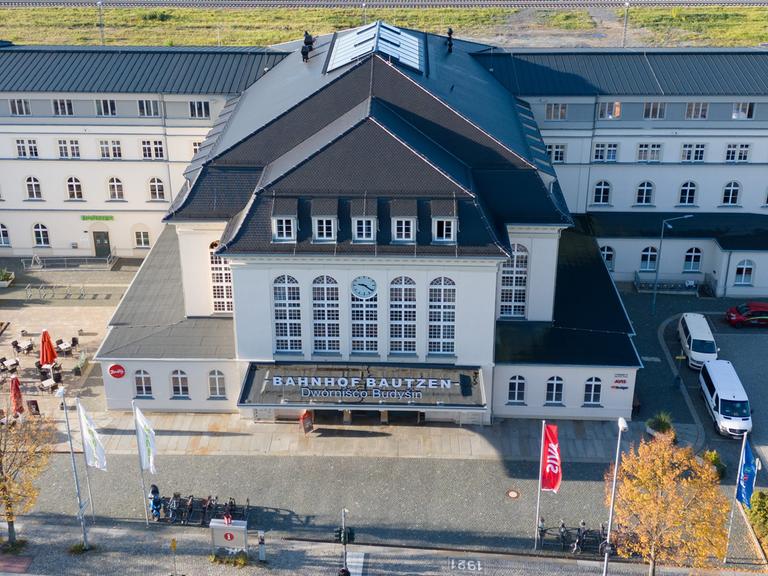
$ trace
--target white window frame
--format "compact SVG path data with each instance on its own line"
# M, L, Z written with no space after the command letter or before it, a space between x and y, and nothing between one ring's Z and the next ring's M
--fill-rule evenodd
M83 189L81 181L76 177L69 177L66 182L67 194L67 200L83 200Z
M298 281L290 275L280 275L273 282L273 322L276 353L301 353L302 349L301 296L300 287Z
M568 103L547 103L545 109L545 119L548 121L560 121L567 120Z
M518 405L525 405L526 380L524 376L520 375L512 375L508 382L508 395L507 404Z
M137 230L134 232L135 248L146 249L151 247L150 242L149 231Z
M558 143L554 144L546 144L546 151L551 163L554 164L565 163L566 159L566 153L567 145L562 143Z
M510 258L502 264L500 289L499 296L500 305L499 316L505 318L517 318L524 319L527 314L527 303L529 259L529 253L526 247L520 244L513 244L511 247Z
M150 374L146 370L140 369L134 372L135 397L141 397L150 398L153 396L152 391L152 383Z
M702 254L702 250L697 247L691 247L686 252L684 256L684 261L683 272L700 272L701 268Z
M228 259L216 254L219 245L219 241L215 241L209 245L209 261L211 277L211 289L213 308L213 313L229 313L233 312L233 299L232 276L230 264Z
M546 386L545 405L559 405L564 404L564 381L562 377L554 376L547 379Z
M165 201L165 188L162 179L154 177L149 180L150 201Z
M663 145L659 143L639 143L637 150L637 162L650 163L656 163L661 162L662 156Z
M375 242L376 236L376 219L364 217L355 217L352 222L353 226L353 241L357 243L370 243Z
M35 247L50 247L50 237L49 232L47 226L37 223L33 227L33 233L34 243Z
M75 139L68 139L65 138L61 139L57 139L57 142L59 154L59 159L80 159L80 153L79 140Z
M456 243L456 236L457 220L454 218L444 218L433 218L432 223L432 237L434 242L439 243Z
M392 239L393 243L411 243L415 242L416 234L416 222L415 218L394 218L392 221Z
M325 353L338 354L340 350L340 292L338 282L332 277L328 275L322 275L315 278L312 283L313 337L313 353Z
M197 154L199 151L202 145L202 141L194 141L193 140L192 145L193 156Z
M735 268L734 285L739 286L749 286L753 285L753 282L755 266L754 262L750 259L743 259L737 263Z
M39 151L36 139L16 139L16 144L17 158L21 159L28 158L39 158Z
M367 299L363 299L359 298L350 292L351 300L350 308L351 326L351 351L353 354L378 353L378 293Z
M607 269L611 272L613 272L615 268L615 250L610 246L600 246L600 253L602 257Z
M739 206L739 202L742 188L741 184L737 181L730 181L725 185L723 189L722 206Z
M601 180L596 182L593 190L592 205L610 205L612 186L607 180Z
M313 241L317 243L331 243L336 241L337 231L337 221L335 217L313 217Z
M4 224L0 224L0 247L10 247L11 245L9 233L8 228Z
M658 265L658 249L653 246L646 246L641 252L641 261L639 270L642 272L655 272Z
M165 159L165 151L164 142L161 140L141 140L142 158L145 160L152 160Z
M100 117L111 117L116 116L116 101L112 99L99 99L95 101L96 115Z
M585 381L584 396L584 406L601 406L602 384L602 380L597 377L590 377Z
M705 156L706 144L700 143L684 143L681 147L681 162L688 163L699 163L704 162Z
M33 176L30 176L25 179L25 187L27 194L27 200L42 200L42 190L41 185L39 179Z
M648 180L641 182L636 189L635 206L653 206L655 193L655 184Z
M734 102L732 110L732 120L750 120L754 118L755 102Z
M161 117L161 108L159 100L147 99L142 99L137 101L138 116L143 117Z
M189 117L197 119L210 119L210 102L206 100L201 101L189 101Z
M177 369L171 372L172 398L190 398L189 389L189 381L187 373L185 371Z
M601 143L595 143L593 154L593 162L606 163L610 163L617 162L618 154L618 143Z
M696 198L698 190L698 187L696 183L692 181L686 181L681 185L679 193L679 201L678 205L683 206L689 206L696 205Z
M729 143L726 147L726 152L725 161L728 163L745 163L749 161L751 149L751 145L747 143Z
M108 140L102 139L99 140L100 158L103 159L122 159L122 155L121 140Z
M274 242L296 242L296 218L284 216L282 217L272 217L272 237ZM291 230L286 230L287 226Z
M661 120L665 119L666 109L666 103L657 101L649 101L644 103L644 111L643 115L644 119L651 120Z
M412 278L405 276L399 276L392 281L389 287L390 291L389 344L390 354L416 354L417 329L417 302L416 283Z
M444 354L451 355L455 354L456 310L456 283L449 277L439 277L430 282L428 294L428 354Z
M72 100L70 99L52 99L52 110L54 116L73 116L74 114Z
M686 111L685 116L686 120L706 120L708 117L708 102L688 102L686 105Z
M598 102L598 119L603 120L608 120L619 119L621 116L621 101L613 101L609 102Z
M27 116L31 115L30 101L27 99L10 99L9 102L10 116Z
M215 368L208 373L208 378L209 398L222 399L226 399L226 385L225 376L223 372Z

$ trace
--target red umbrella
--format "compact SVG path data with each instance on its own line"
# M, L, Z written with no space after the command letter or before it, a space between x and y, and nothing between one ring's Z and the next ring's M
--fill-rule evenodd
M18 377L14 376L11 381L11 393L12 411L14 416L24 412L24 408L22 398L20 387L20 383Z
M57 355L50 336L47 330L44 329L42 332L40 350L40 363L43 365L49 365L53 364L57 357Z

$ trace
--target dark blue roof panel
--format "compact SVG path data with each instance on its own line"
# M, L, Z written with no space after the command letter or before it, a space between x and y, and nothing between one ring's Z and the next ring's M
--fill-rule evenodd
M105 47L59 47L0 45L0 92L75 92L201 94L232 94L242 92L284 57L285 53L259 48L217 48Z

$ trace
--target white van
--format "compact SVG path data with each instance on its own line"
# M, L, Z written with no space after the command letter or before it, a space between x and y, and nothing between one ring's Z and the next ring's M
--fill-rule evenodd
M713 419L716 431L720 434L733 437L740 437L745 433L751 431L752 425L750 405L745 391L735 370L730 362L725 360L704 361L699 377L701 392L708 410Z
M702 314L686 313L681 316L678 325L678 336L684 353L688 360L689 367L696 370L700 370L704 362L717 359L718 349L706 318Z

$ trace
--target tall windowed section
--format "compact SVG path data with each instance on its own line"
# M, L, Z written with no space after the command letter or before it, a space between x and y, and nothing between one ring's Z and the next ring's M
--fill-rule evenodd
M352 294L351 297L351 338L352 352L362 353L378 351L378 296L377 294L367 299L362 299Z
M513 404L523 404L525 401L525 377L518 375L510 377L508 387L508 403Z
M320 276L314 279L312 287L313 315L313 348L315 352L338 352L340 348L339 303L339 292L338 285L335 279L329 276Z
M149 184L150 196L150 200L156 201L165 200L164 185L162 181L158 178L151 178Z
M753 261L746 259L738 262L735 271L735 278L734 285L750 285L753 283L754 263Z
M297 280L291 276L283 275L275 279L273 286L274 310L275 348L277 352L301 352L302 345L301 332L300 289Z
M454 281L446 277L441 277L432 281L429 288L428 335L428 352L432 354L453 354L455 350L456 289Z
M134 375L135 385L135 392L137 397L148 396L152 396L152 391L151 378L148 372L144 370L137 370Z
M545 404L563 404L563 394L564 382L561 377L554 376L548 379L546 387L546 391Z
M171 378L173 397L189 397L189 383L187 374L181 370L173 370Z
M601 379L596 377L591 377L585 382L584 403L586 405L599 405L601 401L601 392L602 386Z
M209 245L211 278L213 308L214 312L233 312L232 276L229 261L215 253L219 243L215 241Z
M209 372L208 380L209 384L209 397L214 398L223 398L226 396L225 379L224 374L218 370L213 370Z
M416 349L416 292L415 281L408 277L402 276L394 279L390 286L390 352L397 353L415 353Z
M503 264L500 293L500 316L507 317L524 318L526 314L527 304L528 250L520 244L514 244L508 261Z

